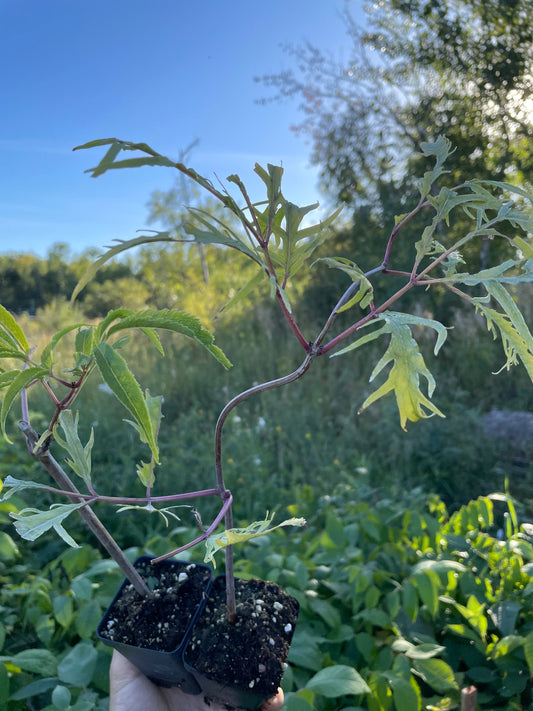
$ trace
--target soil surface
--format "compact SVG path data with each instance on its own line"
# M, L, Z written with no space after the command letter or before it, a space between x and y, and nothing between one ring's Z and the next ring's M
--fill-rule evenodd
M147 649L170 652L179 647L199 604L202 600L211 574L210 570L206 567L179 561L164 561L153 566L147 561L139 561L135 566L152 591L150 597L142 597L129 583L124 586L121 593L104 619L99 630L100 635L111 640Z
M298 614L298 602L285 593L276 584L259 580L236 580L237 620L232 624L226 619L225 580L220 576L215 581L202 614L195 626L185 654L185 661L203 675L220 682L224 686L232 686L269 697L276 693L282 676Z

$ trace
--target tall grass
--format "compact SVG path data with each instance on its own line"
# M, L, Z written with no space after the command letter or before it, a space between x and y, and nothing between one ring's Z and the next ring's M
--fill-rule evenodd
M484 439L482 415L493 406L510 409L533 409L533 393L525 375L519 371L492 376L501 361L499 349L475 318L468 320L462 314L436 362L431 355L432 342L422 339L421 347L437 380L436 401L447 417L411 423L407 432L400 430L394 398L384 399L359 416L358 410L370 390L368 380L372 367L385 348L385 343L342 358L318 359L304 378L285 388L266 392L237 406L224 429L223 459L226 484L234 493L236 522L261 519L267 510L283 511L309 486L316 496L326 495L345 476L360 478L361 484L382 491L422 489L440 495L452 510L480 495L503 488L505 477L510 475L511 491L528 506L533 473L530 469L518 475L509 472L496 444ZM228 320L219 324L217 341L235 365L228 373L197 346L175 336L162 339L169 358L163 360L147 339L135 338L124 346L124 354L133 365L139 382L153 394L164 395L163 419L160 435L161 455L154 495L211 487L214 482L213 457L213 430L219 412L229 398L253 384L289 373L300 363L301 355L286 329L273 318L270 304L264 303L239 324ZM127 413L95 377L81 394L78 405L85 418L81 424L82 441L94 430L93 468L95 484L100 493L142 495L142 488L135 475L135 466L146 454L134 430L122 420ZM137 514L134 529L127 524L127 517L113 516L110 509L102 511L112 529L128 544L136 544L162 529L159 517ZM36 334L67 319L66 307L59 305L40 314L29 324ZM42 394L32 399L33 424L38 429L45 424L46 397ZM1 477L18 470L13 457L6 457L0 462ZM204 519L208 521L216 502L203 500L197 504ZM190 508L177 511L187 527L195 522Z

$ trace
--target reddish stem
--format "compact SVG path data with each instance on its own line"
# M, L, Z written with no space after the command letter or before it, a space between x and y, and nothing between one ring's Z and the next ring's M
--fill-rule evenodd
M214 531L230 508L233 500L232 494L228 491L222 507L215 519L202 535L182 546L174 550L151 560L153 564L160 562L168 558L178 554L200 543L208 538Z

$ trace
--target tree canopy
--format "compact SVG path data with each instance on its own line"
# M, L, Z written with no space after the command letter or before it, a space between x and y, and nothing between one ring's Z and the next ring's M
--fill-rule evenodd
M287 48L295 60L296 67L280 74L263 76L261 81L276 91L274 98L298 98L305 118L297 128L311 134L314 162L322 167L322 185L341 200L356 203L379 201L382 190L393 187L405 189L402 176L413 169L422 143L444 134L457 149L449 163L450 180L456 182L473 176L530 183L533 177L531 80L533 72L533 6L529 0L395 0L375 3L368 12L368 28L359 27L346 10L345 25L352 42L350 56L340 61L310 44Z

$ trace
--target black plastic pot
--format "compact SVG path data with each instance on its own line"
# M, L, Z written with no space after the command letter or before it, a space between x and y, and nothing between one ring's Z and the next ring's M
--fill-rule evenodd
M225 576L219 576L214 581L204 608L191 631L190 640L184 653L185 668L193 675L205 696L209 699L233 708L252 710L259 708L263 702L276 694L283 674L299 610L298 602L292 597L283 592L276 584L259 580L236 580L237 620L233 625L226 620L225 589Z
M204 565L170 559L154 565L150 564L151 556L142 556L133 563L155 593L149 600L144 600L127 580L122 585L103 617L97 629L97 635L103 643L116 649L127 658L145 675L160 686L178 686L188 694L200 694L201 688L184 665L183 655L191 630L203 608L212 583L211 569ZM166 618L162 617L166 593L158 590L160 580L167 586L174 601L174 612ZM150 641L138 644L144 614L154 630ZM124 625L119 622L121 607L126 607L131 619ZM179 628L176 620L184 616L188 619L181 622Z

